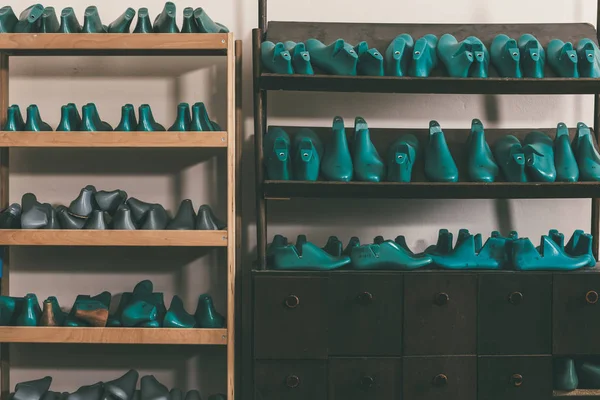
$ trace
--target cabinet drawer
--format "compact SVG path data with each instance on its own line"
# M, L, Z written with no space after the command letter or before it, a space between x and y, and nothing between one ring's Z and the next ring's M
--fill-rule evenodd
M551 326L552 274L534 274L516 273L514 274L487 274L479 276L478 327L478 354L551 354Z
M255 358L326 358L327 352L327 278L321 277L255 277L254 330Z
M255 400L327 400L327 370L325 361L311 360L263 360L255 362Z
M381 355L389 356L401 354L402 350L403 275L393 274L370 275L362 274L337 275L329 277L329 315L329 353L336 355L348 355L357 356L370 355L374 356Z
M402 395L401 384L401 358L331 358L329 362L329 400L400 400Z
M552 356L483 356L478 359L478 400L546 400L552 398Z
M476 356L449 356L447 357L404 357L403 362L403 384L404 400L476 400L477 394L477 363Z
M434 273L410 274L405 275L404 324L404 355L412 355L476 354L476 341L477 279L476 274Z
M600 353L600 342L598 338L600 334L600 302L598 298L600 291L600 274L594 273L577 273L572 275L566 274L555 274L553 286L553 354L581 354Z

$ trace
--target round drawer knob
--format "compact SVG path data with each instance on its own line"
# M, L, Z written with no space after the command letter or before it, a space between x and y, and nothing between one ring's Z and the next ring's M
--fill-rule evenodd
M375 382L373 377L369 376L365 376L360 379L360 384L364 389L368 389L373 387Z
M298 376L294 375L290 375L286 378L285 382L287 387L291 388L295 388L299 386L300 382L300 380Z
M433 382L434 385L439 387L447 385L448 381L448 379L446 375L444 374L439 374L434 377Z
M520 303L522 302L524 297L522 293L517 291L518 292L512 292L509 296L509 302L514 305L522 304Z
M510 379L511 384L516 387L520 387L523 383L523 376L519 374L513 374Z
M284 303L286 307L291 309L296 308L299 304L299 298L295 295L290 295L285 298Z
M595 304L598 302L599 298L599 296L597 292L592 290L593 291L588 291L585 296L586 302L589 304Z
M449 295L446 293L443 292L441 293L436 294L435 299L435 303L440 306L448 304L448 303L450 299Z
M367 291L360 293L357 297L358 300L360 304L366 305L371 304L373 300L373 295L369 292L365 292Z

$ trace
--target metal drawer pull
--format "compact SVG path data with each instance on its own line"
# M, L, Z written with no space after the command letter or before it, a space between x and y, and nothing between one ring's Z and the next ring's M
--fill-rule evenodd
M589 304L595 304L598 302L599 298L599 296L597 292L592 290L590 291L588 291L585 296L586 302Z
M433 382L434 385L439 387L447 385L448 381L448 379L446 375L444 374L439 374L434 377Z
M520 304L523 300L524 297L522 293L517 291L510 294L508 299L511 304L516 305Z
M291 388L295 388L299 386L300 382L300 380L298 376L294 375L290 375L286 378L285 382L287 387Z
M365 376L361 378L360 383L361 386L366 389L372 388L374 385L374 378L370 376Z
M523 383L523 376L519 374L513 374L510 379L511 384L516 387L520 387Z
M373 295L369 292L362 292L364 293L360 293L357 297L358 302L364 305L367 305L372 303L373 299Z
M450 298L448 294L443 292L436 294L435 299L435 303L440 306L445 305L449 302Z
M284 302L285 306L291 309L296 308L299 304L299 298L295 295L289 295L285 300Z

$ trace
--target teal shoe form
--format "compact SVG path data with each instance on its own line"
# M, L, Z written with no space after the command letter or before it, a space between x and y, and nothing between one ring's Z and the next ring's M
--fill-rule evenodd
M292 179L292 170L290 148L290 139L288 135L283 129L276 127L269 127L268 131L263 140L263 146L264 160L267 178L271 180L288 180Z
M544 70L546 58L544 49L538 40L532 34L524 34L519 39L518 45L520 53L522 76L530 78L544 78Z
M358 56L352 46L344 41L343 39L339 39L329 45L324 44L318 40L309 38L306 42L306 47L311 56L312 64L316 67L328 74L337 75L344 75L353 76L357 75Z
M341 241L335 236L330 236L326 244L323 248L323 250L327 252L329 254L335 257L339 257L342 256L343 250L343 245Z
M84 20L82 29L82 33L107 33L107 27L102 24L97 7L95 6L90 6L86 8L84 15Z
M44 7L40 4L34 4L26 9L20 14L18 22L14 25L14 33L33 33L40 32L41 20L42 15L44 11Z
M261 58L263 67L269 72L281 74L293 74L294 72L292 62L292 58L290 52L286 50L284 44L280 42L276 43L266 41L261 44Z
M423 267L432 263L432 256L425 254L416 256L390 239L378 244L372 244L354 247L351 252L352 269L363 270L411 270Z
M192 114L190 128L191 131L216 131L214 124L210 119L207 112L206 107L203 102L196 102L192 107Z
M290 41L286 41L284 44L285 49L289 52L292 60L292 65L294 73L298 74L309 75L313 75L314 73L311 62L310 55L306 48L305 44L301 42L297 43Z
M130 33L130 27L134 18L136 13L134 9L129 7L124 13L119 16L116 20L109 24L107 29L108 33Z
M0 33L12 33L18 21L18 19L15 14L11 6L5 6L0 9Z
M412 55L412 61L409 68L409 75L415 77L428 77L433 69L437 66L438 62L437 50L438 40L437 36L431 34L427 34L416 41L414 47Z
M172 2L166 2L164 7L161 13L157 15L154 21L153 25L153 29L155 33L178 33L180 32L176 22L176 5Z
M189 131L191 124L191 118L190 107L188 103L180 103L177 108L177 114L176 118L174 122L168 130L171 131Z
M41 316L42 312L36 295L29 293L24 297L20 312L16 320L16 326L37 326Z
M20 109L18 105L11 105L7 110L7 118L6 123L3 128L4 131L23 131L25 128L25 123L23 120L22 115Z
M40 21L40 33L54 33L58 32L60 26L54 7L45 7L44 11L42 14Z
M11 397L11 399L18 400L40 400L44 398L50 387L52 382L52 377L47 376L43 378L36 380L18 383L15 387L15 393Z
M556 135L554 142L555 166L556 170L556 181L561 182L576 182L579 178L579 170L575 156L569 142L569 134L567 126L562 122L558 124Z
M163 327L168 328L191 328L195 327L196 323L194 316L186 312L183 303L182 299L178 296L174 296L171 303L170 307L166 314L164 318Z
M413 165L415 164L419 148L419 144L417 138L411 134L405 134L390 145L387 155L387 181L392 182L411 182Z
M67 315L66 313L62 311L57 300L55 296L51 296L43 302L43 307L41 316L39 322L39 326L63 326Z
M593 239L592 235L584 233L582 230L576 230L573 234L566 246L564 246L564 252L570 256L581 256L585 255L594 260L595 261L589 263L587 267L594 267L596 264L592 249ZM564 236L561 234L555 233L551 231L551 235L558 235L562 236L562 241L564 244Z
M107 327L121 327L122 325L121 321L124 308L131 302L132 292L125 292L121 294L121 298L118 305L116 312L112 315L109 316L107 323Z
M347 245L342 252L342 255L350 257L351 254L353 249L360 246L360 239L357 237L351 237Z
M123 310L121 318L122 325L125 327L133 327L143 323L152 321L156 321L157 317L157 308L153 305L145 301L134 301L127 305Z
M410 60L411 55L413 51L414 43L413 38L408 34L402 34L398 36L391 42L386 50L385 57L385 73L389 76L396 76L400 77L408 75Z
M287 238L279 234L276 234L273 238L272 242L267 246L267 253L266 251L268 265L272 265L275 252L277 248L288 246L289 243Z
M20 204L14 203L7 207L7 208L0 212L0 229L21 229L21 222L20 222L22 210Z
M580 77L595 78L600 78L600 50L593 40L586 38L580 40L577 47L579 74Z
M151 107L147 104L142 104L139 108L139 119L137 127L137 131L144 131L148 132L153 131L165 131L165 127L155 121L152 112Z
M555 358L553 364L554 386L554 390L572 391L578 388L579 382L574 360L570 358Z
M564 42L558 39L552 39L547 46L547 51L548 63L556 75L560 77L571 78L579 78L578 65L578 59L577 52L574 50L571 42Z
M371 76L384 76L384 59L380 52L374 48L369 49L367 41L363 41L354 47L354 50L358 56L358 60L357 71L358 75Z
M319 178L320 163L323 152L323 147L320 138L310 129L306 128L302 128L295 134L293 142L293 155L292 159L293 175L295 180L310 181L315 181Z
M56 131L79 131L81 127L82 120L76 105L74 103L70 103L61 107L61 119Z
M134 29L133 33L152 33L153 29L151 21L149 16L148 9L144 7L138 9L138 17L136 25Z
M93 103L88 103L82 107L82 118L81 131L113 131L112 126L106 122L102 121L99 115L96 105Z
M520 52L516 40L509 37L503 34L498 34L492 42L490 50L492 63L500 77L521 78L522 76L520 65Z
M437 121L431 121L429 125L429 141L425 151L425 174L428 180L434 182L457 182L459 178L458 174L458 170L447 144L442 129Z
M14 297L6 296L0 296L0 326L7 326L16 325L16 319L19 313L23 303L23 299Z
M105 291L96 296L78 295L71 311L71 315L88 326L99 327L105 327L108 319L111 296L111 293Z
M353 163L349 148L343 120L341 117L337 116L333 119L332 132L328 141L326 144L323 157L321 161L321 173L325 180L332 181L350 182L353 177Z
M182 24L181 33L200 33L200 29L194 18L194 9L191 7L186 7L183 11L183 20Z
M465 41L459 43L453 35L449 34L444 34L440 39L438 43L437 50L439 58L445 66L448 74L451 77L465 78L469 76L469 71L474 62L475 57L469 44Z
M26 117L26 121L24 129L26 131L52 131L52 127L42 120L38 107L34 103L27 108Z
M72 7L67 7L62 10L61 14L60 19L59 33L81 33L82 27L80 24Z
M470 181L475 182L494 182L498 174L499 170L489 146L486 141L483 125L479 119L473 119L469 136L466 143L468 162L468 172Z
M199 28L201 33L229 33L229 29L224 25L220 23L213 21L203 9L200 7L194 10L194 17Z
M436 244L426 248L425 253L427 254L439 256L441 255L445 255L449 254L452 250L453 240L453 234L446 229L440 229L438 233L438 238Z
M345 256L339 257L334 257L312 243L308 242L305 235L299 235L296 244L289 244L284 246L273 248L271 253L273 262L270 268L284 270L332 270L344 267L350 263L350 257Z
M600 389L600 365L587 361L583 361L576 369L579 382L578 388L583 389Z
M553 141L544 133L536 131L532 131L525 137L523 149L526 156L526 168L529 181L538 182L555 182L557 173L555 166Z
M506 181L511 182L527 182L527 177L525 171L525 155L524 150L518 138L512 135L507 135L497 140L494 146L494 153L495 159Z
M580 181L600 181L600 155L594 144L594 138L592 137L590 129L585 124L581 122L577 124L577 132L571 144L571 147L575 156L579 170L579 177Z
M128 131L126 132L136 131L138 123L136 118L134 106L131 104L125 104L121 110L121 118L119 123L115 129L115 131Z
M201 328L211 328L213 329L224 328L226 324L224 317L216 311L214 306L213 301L211 296L207 294L202 294L199 298L196 311L194 315L196 322L196 327Z
M487 78L488 76L489 59L490 57L487 49L481 40L473 36L471 36L464 40L469 44L469 45L474 57L474 61L469 71L469 77L483 78Z
M540 244L539 251L536 249L528 238L517 239L511 244L512 263L516 270L573 270L596 265L593 256L586 254L575 256L571 256L566 253L564 249L547 235L543 235Z
M482 247L482 239L480 234L472 235L466 230L461 230L458 237L456 245L453 250L443 254L433 254L433 263L439 267L446 269L458 270L467 269L474 269L497 270L504 268L506 261L505 239L490 237Z
M355 178L360 181L375 182L383 181L386 173L385 165L378 153L370 138L370 134L368 126L365 120L361 117L356 117L355 120L353 146L353 164L355 172Z

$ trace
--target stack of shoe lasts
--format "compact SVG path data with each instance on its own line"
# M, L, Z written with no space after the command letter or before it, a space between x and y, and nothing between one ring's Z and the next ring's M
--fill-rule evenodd
M553 372L554 390L565 391L572 391L576 389L600 389L600 361L595 357L584 357L578 360L568 357L554 358Z
M85 9L83 25L79 23L72 7L65 7L58 17L54 7L45 7L40 4L34 4L21 12L18 18L10 6L0 7L0 33L130 33L130 28L136 13L133 8L129 8L114 21L107 26L102 24L98 10L96 6L90 6ZM140 8L138 12L138 20L133 33L180 33L176 20L176 7L174 3L167 2L162 11L155 19L153 25L150 20L147 8ZM201 7L196 9L189 7L183 10L183 21L181 33L226 33L230 31L223 25L214 22Z
M65 393L50 391L52 377L48 376L37 380L22 382L16 384L14 393L10 393L10 398L16 400L31 400L54 399L77 400L157 400L162 399L183 400L201 400L200 393L196 390L189 390L184 397L182 389L174 388L170 391L152 375L143 376L140 380L140 389L136 390L139 374L136 370L130 370L122 376L114 380L81 387L73 393ZM222 394L212 394L207 400L226 400L226 396Z

